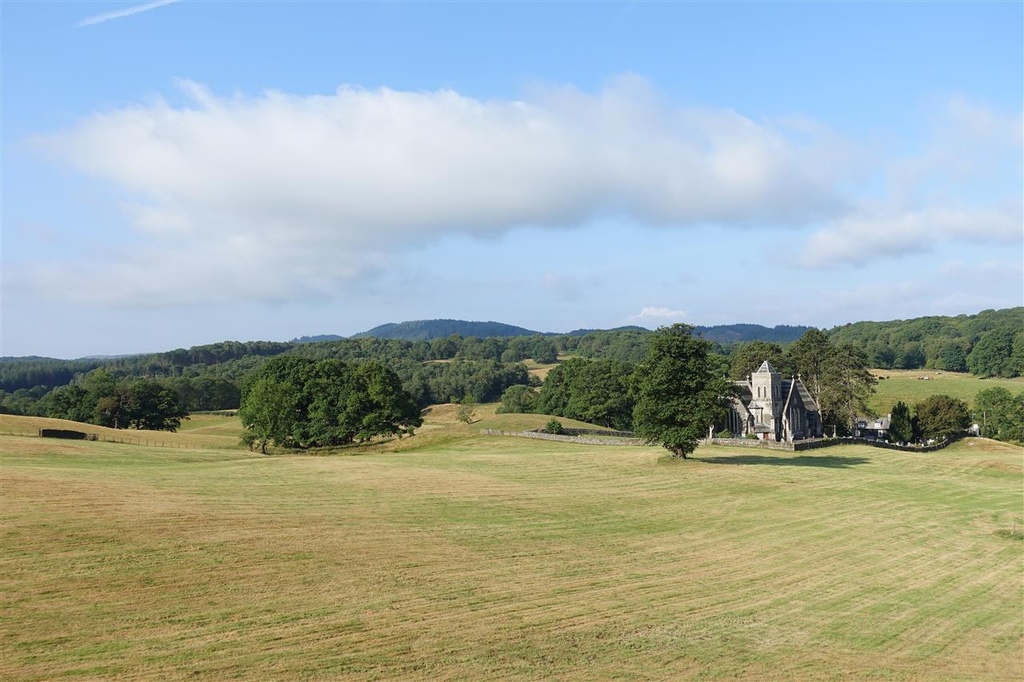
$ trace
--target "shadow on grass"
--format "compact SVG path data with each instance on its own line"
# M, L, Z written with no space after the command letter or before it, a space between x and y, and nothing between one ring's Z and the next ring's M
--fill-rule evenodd
M694 459L707 463L716 464L761 465L836 468L847 468L871 462L868 458L860 457L825 456L816 456L806 455L790 457L785 457L758 455L739 455L726 457L699 457Z

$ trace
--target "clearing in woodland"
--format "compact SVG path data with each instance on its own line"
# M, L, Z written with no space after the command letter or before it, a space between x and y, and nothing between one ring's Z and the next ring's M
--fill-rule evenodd
M257 456L236 448L176 448L5 435L2 441L0 676L5 679L103 678L602 679L758 679L1012 680L1024 678L1022 448L972 438L930 455L848 446L798 453L703 447L690 462L668 460L659 448L594 446L479 435L479 427L520 429L538 415L494 415L485 408L477 424L458 424L446 408L437 408L416 436L387 444L311 455ZM220 438L226 423L210 420L208 436Z

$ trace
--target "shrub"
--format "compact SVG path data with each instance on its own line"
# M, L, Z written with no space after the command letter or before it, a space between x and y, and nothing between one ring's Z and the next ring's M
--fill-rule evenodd
M545 429L544 429L546 433L558 435L564 433L564 429L561 423L556 419L551 419L546 425Z

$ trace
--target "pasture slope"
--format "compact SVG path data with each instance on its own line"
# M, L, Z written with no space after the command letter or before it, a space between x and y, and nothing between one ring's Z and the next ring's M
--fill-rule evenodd
M998 386L1005 388L1015 395L1024 391L1024 378L1005 379L1001 378L991 378L983 379L970 374L923 369L917 370L877 370L870 370L881 379L876 385L876 391L869 401L869 405L879 414L887 414L897 401L901 400L913 410L914 405L935 394L945 394L963 400L968 406L972 406L977 393L983 390Z
M235 447L173 448L3 435L0 489L2 493L0 677L10 680L49 680L64 677L194 679L487 679L1018 680L1024 677L1022 449L973 438L929 455L847 446L809 453L757 453L707 446L688 462L669 461L658 448L607 448L479 435L479 427L521 429L536 415L495 415L484 406L479 424L458 425L450 408L434 408L417 436L376 446L309 455L256 456Z

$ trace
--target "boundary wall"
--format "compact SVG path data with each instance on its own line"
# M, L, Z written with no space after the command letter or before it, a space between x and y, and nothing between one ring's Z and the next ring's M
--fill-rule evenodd
M791 443L745 439L726 439L722 438L704 439L699 442L706 445L749 448L754 449L797 452L843 445L865 445L878 448L909 452L932 452L945 448L957 439L949 439L940 443L924 446L902 445L869 439L849 437L839 438L809 439ZM643 439L634 438L631 432L590 429L565 429L565 434L551 434L540 431L507 431L491 429L482 429L481 434L494 436L517 437L594 445L615 446L627 446L644 445ZM588 437L586 436L611 436L602 438Z
M626 438L616 437L602 438L588 437L584 435L552 434L536 431L520 431L516 432L491 429L482 429L481 434L486 435L530 438L534 439L576 443L592 445L617 446L634 445L642 445L643 441L636 438ZM606 434L612 435L624 432L611 432L596 430L574 430L585 432L589 435Z
M803 451L841 445L848 445L855 444L905 452L932 452L945 448L957 439L948 439L942 442L923 446L903 445L870 439L849 437L802 440L790 443L784 442L763 441L750 439L729 439L721 438L705 439L700 442L704 444L761 449L792 451Z

